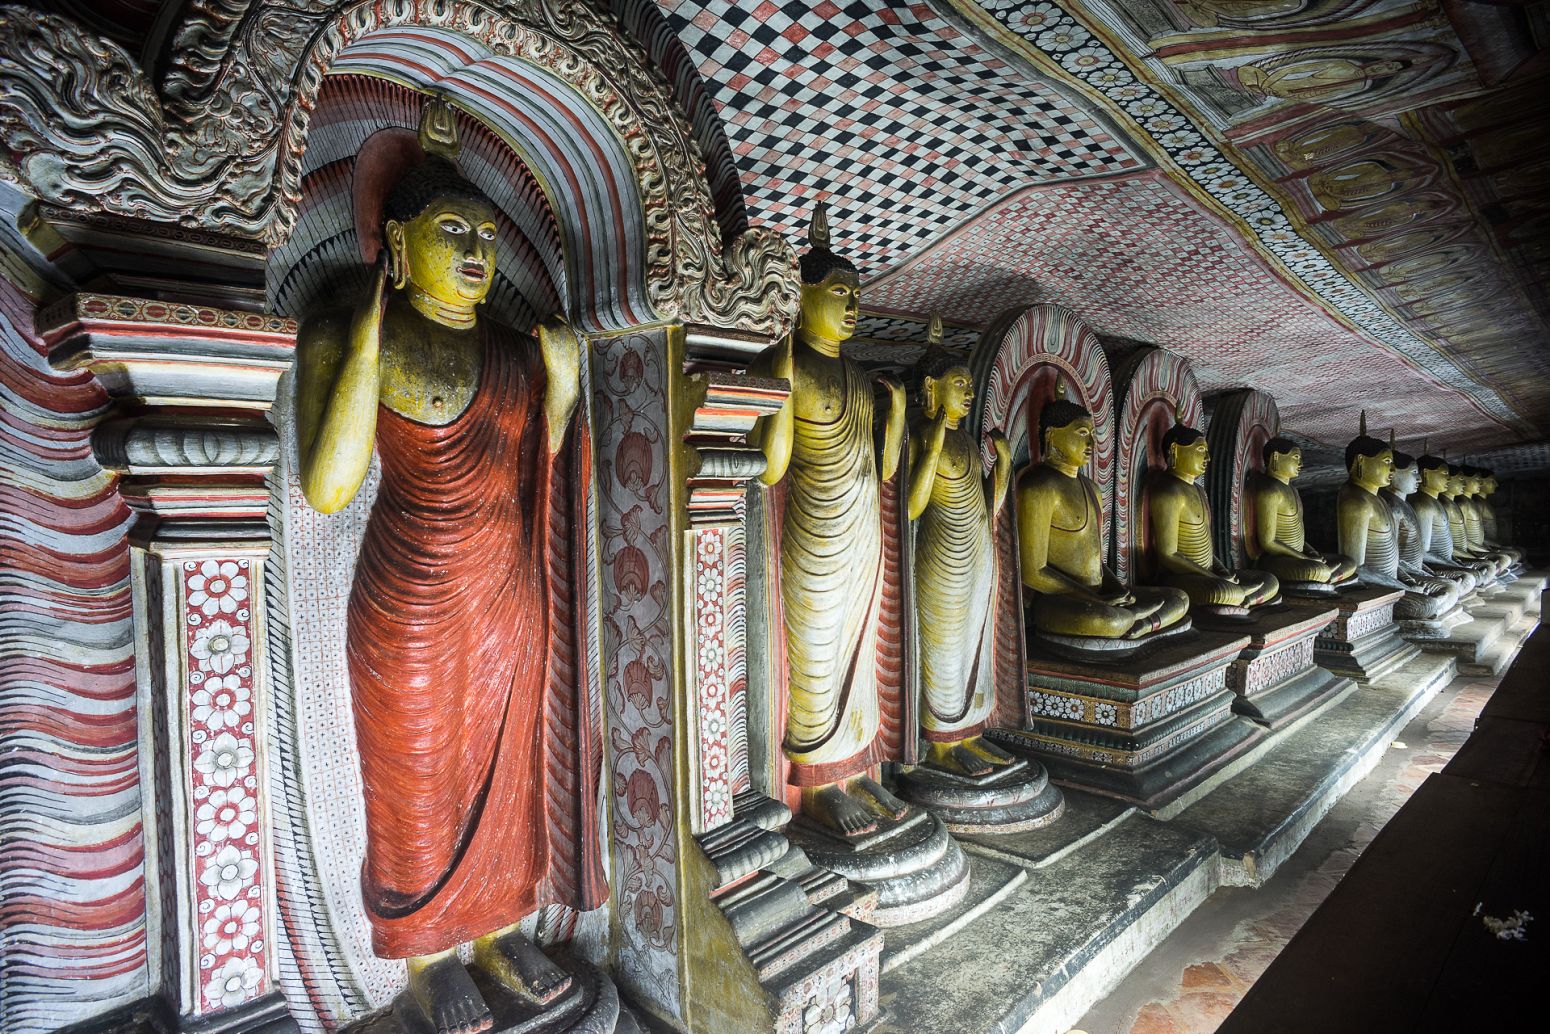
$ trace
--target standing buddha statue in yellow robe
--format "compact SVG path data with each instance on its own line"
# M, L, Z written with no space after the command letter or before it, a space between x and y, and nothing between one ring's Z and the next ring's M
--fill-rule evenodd
M940 322L932 321L932 344L921 365L922 412L911 435L907 498L908 515L915 524L913 576L922 706L921 727L930 749L925 763L961 775L982 776L1014 760L980 736L994 706L992 603L997 592L993 525L1008 491L1011 459L1006 439L998 433L991 438L997 459L988 484L982 476L977 442L963 425L973 400L972 375L963 360L939 348Z
M884 378L890 402L880 444L874 441L874 379L855 361L839 354L843 343L853 334L859 313L859 275L854 265L830 250L826 211L819 205L810 232L811 247L801 258L801 305L796 332L759 367L761 373L790 380L791 393L779 412L764 418L754 432L768 461L763 483L786 482L780 548L780 590L784 613L788 682L784 750L791 763L790 782L802 788L802 815L843 835L861 835L906 814L908 808L870 776L880 719L877 677L877 644L883 585L880 483L894 476L903 443L906 407L903 386Z

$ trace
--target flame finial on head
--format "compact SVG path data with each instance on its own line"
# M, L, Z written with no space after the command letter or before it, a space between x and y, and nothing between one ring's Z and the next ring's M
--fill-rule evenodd
M454 160L460 153L461 147L457 131L456 110L446 98L433 95L424 105L418 130L418 141L423 151L428 155L435 155Z
M1396 445L1395 429L1391 427L1388 434L1388 447L1391 452L1395 451Z
M943 324L939 314L933 314L929 322L927 332L927 346L942 346L944 338Z
M1359 436L1365 437L1368 436L1367 417L1365 408L1360 412L1359 425Z
M827 207L822 201L814 206L808 233L808 241L811 247L818 249L830 249L830 232L827 211Z
M1068 398L1067 386L1064 380L1057 373L1054 386L1054 393L1056 398L1063 400Z

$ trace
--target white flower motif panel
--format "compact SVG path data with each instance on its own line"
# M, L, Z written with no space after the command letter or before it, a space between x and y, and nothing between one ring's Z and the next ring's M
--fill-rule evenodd
M222 674L230 672L233 667L247 658L251 643L243 626L235 626L223 619L217 619L196 630L190 652L197 659L200 670Z
M258 861L231 844L227 844L216 852L205 864L198 880L217 898L227 901L235 899L246 890L248 884L258 871Z
M194 884L199 943L198 978L202 987L201 1010L205 1015L240 1006L268 990L265 874L260 860L265 849L256 727L255 635L252 616L255 568L249 559L214 558L182 562L185 685L192 828L186 861Z
M244 1003L251 997L263 979L263 971L252 959L240 957L231 957L215 971L205 989L205 997L210 1005L220 1008L233 1008Z
M235 614L248 597L248 579L236 562L207 560L200 565L199 572L188 579L189 604L200 609L206 616L213 616L218 613Z

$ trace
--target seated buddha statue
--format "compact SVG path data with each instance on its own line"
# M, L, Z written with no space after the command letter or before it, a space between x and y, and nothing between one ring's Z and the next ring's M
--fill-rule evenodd
M1275 574L1284 590L1321 595L1331 594L1355 581L1355 565L1346 557L1324 555L1308 546L1305 539L1303 511L1299 492L1290 484L1300 473L1302 458L1301 448L1287 438L1275 437L1264 443L1261 450L1265 471L1251 471L1243 489L1255 505L1255 525L1247 531L1252 538L1255 568Z
M1102 506L1096 485L1079 470L1091 457L1094 424L1091 415L1084 407L1060 397L1043 408L1039 420L1042 461L1023 476L1016 495L1022 580L1032 595L1030 614L1035 636L1068 648L1131 652L1166 630L1184 631L1189 628L1189 597L1180 589L1152 587L1127 588L1102 564Z
M1430 530L1411 500L1420 485L1420 471L1415 456L1394 449L1390 486L1379 489L1379 494L1389 506L1398 527L1399 564L1401 571L1414 577L1440 578L1454 586L1460 598L1475 588L1476 578L1469 570L1451 565L1441 566L1431 563L1427 549Z
M1394 457L1387 444L1366 434L1366 419L1363 413L1360 434L1348 444L1345 457L1349 477L1336 496L1337 520L1340 550L1358 565L1358 578L1363 586L1405 590L1405 597L1395 608L1396 618L1434 619L1457 603L1457 591L1441 581L1408 579L1399 569L1398 525L1387 503L1378 493L1390 483Z
M1253 608L1280 601L1279 579L1271 572L1244 570L1234 575L1214 557L1209 505L1204 491L1196 482L1204 475L1210 460L1205 434L1178 421L1164 436L1162 445L1167 457L1165 470L1153 472L1148 483L1149 523L1151 534L1150 565L1155 581L1185 591L1195 611L1219 617L1251 618Z
M1478 521L1473 538L1470 533L1470 522L1465 514L1462 498L1466 493L1467 479L1462 466L1449 464L1448 477L1440 498L1448 519L1456 556L1484 564L1489 568L1491 580L1500 579L1511 565L1510 559L1504 555L1485 549L1479 535Z
M1470 588L1463 590L1466 594L1493 577L1492 565L1465 556L1456 549L1445 495L1450 477L1449 464L1440 457L1426 453L1416 463L1419 487L1410 493L1407 500L1415 510L1419 523L1419 536L1423 558L1435 570L1442 573L1466 572L1472 579Z
M1465 489L1460 501L1464 516L1467 532L1483 551L1500 553L1508 558L1514 567L1521 563L1523 555L1520 551L1503 544L1498 540L1494 514L1486 498L1487 492L1485 486L1491 473L1483 467L1465 466Z
M1006 438L998 434L991 437L997 460L988 480L982 473L978 446L965 424L974 397L973 378L964 358L942 349L940 320L932 320L929 348L918 369L922 410L910 434L907 500L908 515L914 523L914 576L922 735L928 745L926 764L960 775L983 776L1015 760L980 736L995 704L993 599L997 588L993 523L1006 498L1011 460Z

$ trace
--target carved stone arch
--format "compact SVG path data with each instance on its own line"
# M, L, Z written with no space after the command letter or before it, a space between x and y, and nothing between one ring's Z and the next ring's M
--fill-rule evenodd
M1093 458L1086 471L1104 494L1104 537L1107 550L1109 497L1112 480L1115 444L1113 391L1108 360L1094 331L1068 308L1045 304L1004 313L984 332L973 359L977 397L971 422L980 428L982 455L988 466L993 457L987 435L998 430L1007 437L1017 467L1039 461L1038 418L1043 406L1054 397L1057 376L1065 385L1070 398L1094 414Z
M114 43L89 38L65 18L30 13L0 16L0 48L18 58L0 70L0 128L15 165L9 176L39 198L77 210L97 210L281 242L294 226L310 113L325 76L349 47L399 28L445 33L477 44L494 62L547 85L574 117L606 130L613 170L628 169L641 216L638 267L620 281L623 300L640 299L646 322L675 319L774 336L786 330L795 314L795 256L784 239L764 231L748 231L722 251L698 146L662 75L616 22L581 0L355 0L300 9L229 0L206 0L174 40L161 96L131 56ZM632 324L607 309L575 313L580 324L602 330Z
M1251 471L1263 471L1262 446L1280 433L1279 413L1273 396L1255 389L1245 388L1219 395L1209 402L1210 414L1207 436L1212 462L1206 477L1208 495L1215 520L1213 525L1214 547L1221 562L1236 570L1250 562L1247 531L1256 519L1251 500L1244 493L1244 483Z
M1137 576L1137 562L1149 538L1144 481L1150 470L1163 468L1167 462L1160 443L1175 421L1175 415L1181 408L1185 424L1203 430L1204 408L1200 388L1188 361L1182 355L1149 345L1130 354L1115 372L1119 395L1117 410L1117 450L1114 481L1112 563L1117 577L1127 582Z

